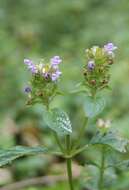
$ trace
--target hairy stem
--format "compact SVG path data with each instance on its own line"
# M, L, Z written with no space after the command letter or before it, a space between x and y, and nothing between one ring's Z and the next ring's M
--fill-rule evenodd
M104 182L104 175L105 161L105 154L104 147L102 147L101 158L101 160L100 173L98 185L98 189L100 190L103 190Z
M72 158L68 158L66 159L67 165L67 171L69 184L70 190L74 190L73 184L72 173ZM67 153L69 156L71 149L71 142L70 135L67 135L66 138L66 145Z

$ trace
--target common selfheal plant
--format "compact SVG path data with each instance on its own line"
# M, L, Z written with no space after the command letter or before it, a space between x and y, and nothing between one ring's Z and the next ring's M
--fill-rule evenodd
M35 64L30 60L28 62L28 59L24 61L28 68L32 73L31 88L27 87L25 91L30 95L31 93L31 99L34 100L40 97L41 102L48 108L50 109L44 112L45 121L48 127L52 130L57 143L60 149L60 154L66 159L68 176L70 190L74 190L74 187L72 179L72 158L77 154L86 149L89 145L93 145L102 144L102 151L101 149L102 159L99 167L100 169L100 175L98 183L98 190L103 189L104 179L105 150L105 146L110 146L115 149L121 152L124 152L127 141L119 138L113 133L109 131L110 127L110 120L105 121L100 118L97 123L98 130L95 136L91 140L89 144L82 147L80 147L80 141L84 134L86 125L89 118L97 116L103 109L105 105L100 97L97 97L97 95L103 88L108 88L109 84L110 75L109 70L114 60L114 51L118 48L111 43L108 43L102 47L94 46L91 48L86 50L87 62L84 68L84 79L83 86L88 89L87 97L85 100L85 109L86 115L84 124L82 126L77 138L79 140L75 142L72 142L72 128L70 120L67 114L62 110L58 108L51 109L49 106L52 97L56 95L57 87L57 81L61 74L61 72L59 69L59 65L62 61L59 56L55 56L50 59L50 64L45 64L44 62L40 62ZM116 146L116 141L118 144L122 144L121 147ZM66 146L64 142L62 144L61 140L66 140ZM110 142L110 137L114 141Z
M51 108L51 102L58 93L58 84L61 73L59 66L62 61L59 56L55 56L47 63L43 60L38 61L34 61L29 59L25 59L24 62L28 69L31 74L31 78L29 86L25 87L24 91L28 96L28 103L26 104L32 105L35 103L39 103L46 107L43 113L45 123L48 127L52 131L59 149L52 150L48 148L38 147L28 148L30 147L16 147L6 150L0 150L0 166L6 165L17 158L22 156L26 156L32 154L43 153L52 154L63 157L66 161L68 177L69 186L70 190L74 190L74 186L72 176L72 159L78 154L84 151L88 148L92 148L92 146L96 146L100 151L101 158L99 163L96 162L96 160L88 160L87 165L89 164L95 166L99 171L99 176L96 187L91 189L101 190L105 190L105 179L104 181L105 170L110 167L113 167L119 163L115 163L114 166L107 162L107 153L109 149L111 149L121 153L125 153L128 140L121 137L110 127L110 120L98 119L96 128L95 133L88 143L83 145L81 141L84 137L86 126L88 124L88 120L94 118L103 111L104 105L105 105L101 97L98 96L98 93L103 89L109 87L109 83L110 77L109 70L114 61L114 51L118 48L111 43L104 45L104 47L94 46L91 48L86 50L86 55L87 59L86 63L84 67L84 79L82 83L83 91L86 95L84 99L84 107L85 113L84 124L82 125L80 120L79 131L75 140L73 137L72 132L72 125L69 117L66 112L59 108ZM89 188L88 183L85 185L88 190ZM129 162L128 160L126 164Z

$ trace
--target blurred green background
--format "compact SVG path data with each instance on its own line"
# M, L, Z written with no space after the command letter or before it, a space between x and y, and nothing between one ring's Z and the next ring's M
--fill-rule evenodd
M112 91L106 91L104 94L108 102L107 107L104 112L100 117L108 118L112 120L112 126L120 131L124 136L129 137L129 0L41 0L0 0L0 132L1 136L0 141L0 147L5 148L18 144L27 145L37 145L41 143L49 145L51 147L55 146L51 138L51 134L45 127L43 123L42 107L38 105L31 108L25 107L26 97L23 91L30 77L23 63L23 58L44 58L48 60L55 55L60 55L63 60L61 67L63 74L60 83L60 88L65 92L74 89L75 84L82 80L82 69L85 62L85 49L94 45L98 45L102 46L108 42L112 42L118 47L115 63L112 67L111 83ZM7 183L31 177L56 173L63 163L63 161L56 158L46 157L36 157L24 158L15 162L13 165L6 168L9 178L5 177L0 183ZM80 105L81 95L73 95L65 97L57 97L53 103L53 105L59 106L65 109L70 115L73 125L73 131L80 127L80 121L83 116ZM86 159L85 155L81 155L75 162L84 164ZM89 136L93 133L94 123L89 124L88 132ZM62 188L67 189L64 184L49 189L56 190ZM129 183L124 180L122 190L129 187ZM54 164L59 164L58 169L54 168ZM89 158L94 156L89 152ZM50 162L53 167L53 169L50 169ZM31 188L27 190L35 190L35 188ZM113 190L118 188L114 186ZM86 139L88 138L86 134Z

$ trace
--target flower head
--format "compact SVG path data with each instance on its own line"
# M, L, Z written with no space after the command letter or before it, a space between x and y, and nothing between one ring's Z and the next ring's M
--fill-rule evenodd
M37 74L46 80L48 81L52 80L50 81L55 81L60 77L61 73L61 71L59 69L59 65L62 61L60 57L58 56L54 56L54 57L50 59L50 64L45 64L40 61L39 63L34 64L32 60L28 59L24 59L24 63L28 66L28 68L32 73L33 74Z
M57 86L57 81L62 73L59 68L59 65L62 61L60 57L58 56L54 56L54 57L50 59L50 63L44 63L46 62L42 59L41 59L37 62L33 62L32 60L28 59L24 59L24 62L27 66L28 70L32 73L32 77L30 83L32 88L28 87L30 86L25 87L24 92L28 94L28 99L29 97L27 104L28 105L34 104L38 102L41 102L48 108L51 101L53 97L55 97L57 94L58 84Z
M113 43L107 43L104 47L94 46L88 49L86 49L86 55L87 61L85 66L84 67L83 72L85 81L84 83L85 85L88 89L91 96L94 96L101 90L109 87L109 82L110 76L109 71L110 67L114 62L114 50L118 49L117 48Z

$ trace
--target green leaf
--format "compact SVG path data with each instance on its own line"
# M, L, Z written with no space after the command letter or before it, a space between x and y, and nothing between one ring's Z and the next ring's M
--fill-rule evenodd
M80 83L76 84L76 85L74 89L70 91L70 94L83 93L85 93L85 95L88 91L89 90L85 87L87 86L85 86L81 83Z
M96 116L102 112L105 106L105 102L104 98L100 97L97 97L93 98L89 96L87 96L85 100L84 107L85 112L88 118L89 117L91 118Z
M44 153L48 150L46 148L38 147L29 147L18 146L8 149L0 149L0 167L10 163L12 163L10 162L18 158L23 156L34 155L40 153Z
M81 185L82 183L84 188L85 187L87 190L98 190L97 186L98 186L99 175L99 171L97 167L92 165L87 165L86 163L85 167L82 168L81 173L81 177L79 179L81 180L79 181Z
M107 168L114 167L120 169L118 170L127 171L129 168L129 160L122 160L124 161L114 162L111 164L107 165Z
M97 132L95 136L91 139L90 144L100 144L109 146L115 150L121 152L125 153L126 151L126 147L129 142L128 140L121 137L119 135L116 131L110 131L105 134L101 133L102 132Z
M89 160L85 162L86 165L90 165L94 166L98 168L100 168L100 166L95 162L91 160Z
M48 112L47 110L44 116L45 124L46 122L47 126L56 132L60 135L64 135L72 133L72 129L70 120L67 114L67 113L60 109L56 108L55 108L50 111Z
M119 169L119 170L126 171L129 169L129 160L123 160L125 161L121 161L119 162L114 164L113 167L115 167Z

